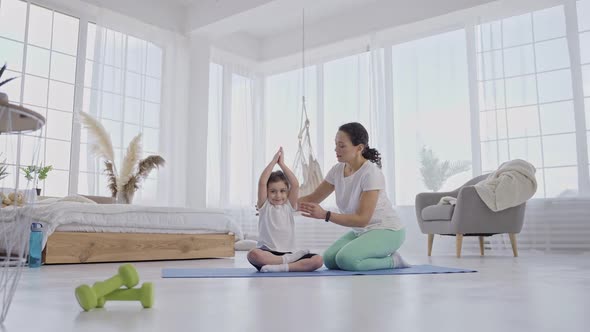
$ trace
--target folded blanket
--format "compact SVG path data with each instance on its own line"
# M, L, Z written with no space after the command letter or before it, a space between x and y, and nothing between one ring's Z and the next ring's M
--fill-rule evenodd
M497 212L512 207L517 206L525 202L535 194L537 187L537 182L535 176L536 169L532 164L520 159L516 159L504 163L484 180L476 184L475 188L482 200L492 211Z
M438 205L456 205L457 202L457 198L450 196L443 196L439 201Z

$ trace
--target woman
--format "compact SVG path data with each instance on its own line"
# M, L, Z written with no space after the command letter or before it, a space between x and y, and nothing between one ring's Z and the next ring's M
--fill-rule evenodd
M314 192L299 199L299 208L305 216L352 228L350 232L346 234L329 247L324 254L323 259L327 268L355 271L361 271L410 267L397 252L405 238L405 229L400 219L394 211L385 191L385 182L381 167L380 153L368 145L368 133L360 123L349 123L341 126L336 134L335 147L338 163L328 173L325 179ZM334 213L323 209L319 204L335 190L336 202L341 213Z

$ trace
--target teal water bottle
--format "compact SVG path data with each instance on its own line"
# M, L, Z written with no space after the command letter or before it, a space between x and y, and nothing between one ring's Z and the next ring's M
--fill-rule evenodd
M29 245L29 267L34 268L40 267L42 263L42 245L43 239L42 224L35 222L31 224L31 229Z

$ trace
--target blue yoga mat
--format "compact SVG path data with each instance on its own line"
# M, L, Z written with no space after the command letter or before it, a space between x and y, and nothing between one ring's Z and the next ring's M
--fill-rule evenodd
M373 275L397 275L420 274L464 273L478 272L474 270L427 265L416 265L409 268L399 269L392 269L368 271L349 271L321 269L313 272L287 272L265 273L258 272L253 268L167 268L162 270L162 278L246 278L269 277L310 277L333 276Z

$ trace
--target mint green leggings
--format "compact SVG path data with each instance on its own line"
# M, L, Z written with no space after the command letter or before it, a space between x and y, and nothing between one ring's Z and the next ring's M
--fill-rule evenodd
M335 269L353 271L363 271L394 268L392 258L390 255L400 248L405 239L405 229L396 231L385 229L378 229L368 231L358 236L352 231L344 235L329 247L325 252L323 256L325 266L329 269Z

